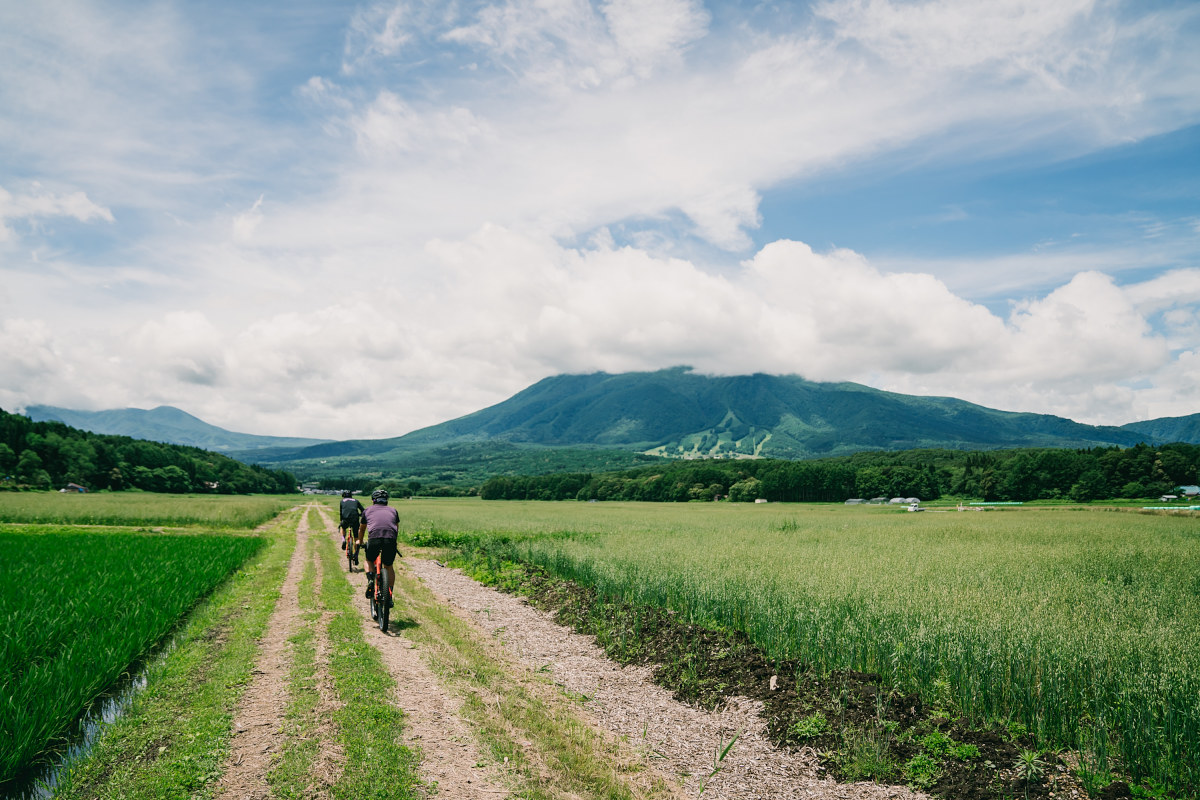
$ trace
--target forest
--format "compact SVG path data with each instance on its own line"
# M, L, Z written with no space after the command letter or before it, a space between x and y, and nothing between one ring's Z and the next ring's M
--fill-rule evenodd
M62 489L70 483L88 490L139 490L155 492L240 494L257 493L294 493L297 489L296 479L290 473L245 464L223 455L197 448L87 432L56 422L34 422L27 417L0 410L0 489Z
M1021 449L993 451L917 450L897 452L865 452L846 457L806 461L763 459L681 461L607 474L576 473L490 478L478 492L485 499L692 501L725 498L732 501L841 502L851 498L906 497L934 500L947 496L985 501L1069 500L1075 502L1123 498L1156 498L1186 485L1195 485L1200 464L1200 445L1177 443L1156 447L1140 444L1128 448L1106 447L1083 449Z

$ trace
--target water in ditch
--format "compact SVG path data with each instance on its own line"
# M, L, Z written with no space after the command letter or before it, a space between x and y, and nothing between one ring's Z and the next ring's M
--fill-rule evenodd
M146 687L150 670L164 659L176 648L176 637L172 637L167 643L155 651L153 655L141 662L141 666L125 676L110 690L92 702L73 725L70 732L59 740L60 745L51 750L52 755L43 758L33 765L24 777L19 778L9 786L0 786L0 796L8 800L49 800L62 780L76 764L89 754L104 729L125 715L136 697Z

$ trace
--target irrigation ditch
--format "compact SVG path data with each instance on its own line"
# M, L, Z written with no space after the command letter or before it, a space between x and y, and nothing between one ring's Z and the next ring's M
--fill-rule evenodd
M682 620L674 612L602 596L595 589L556 578L538 566L458 552L428 550L485 585L525 598L531 605L549 613L558 623L590 636L616 664L651 666L654 682L671 692L677 700L711 710L745 697L758 703L772 745L797 757L816 755L821 773L842 782L867 781L901 783L934 796L956 800L1043 799L1090 796L1108 800L1136 797L1131 786L1122 780L1090 786L1075 754L1041 750L1033 737L1018 726L983 725L955 714L948 703L938 698L921 698L884 684L879 675L850 671L819 672L798 661L772 661L741 632L705 628Z
M134 663L115 685L89 703L67 732L51 741L44 754L27 767L10 785L1 787L5 796L15 800L50 800L63 775L69 774L73 766L88 756L98 738L108 726L123 718L137 697L148 686L148 677L152 669L158 667L174 650L181 635L180 630L175 630L146 656Z

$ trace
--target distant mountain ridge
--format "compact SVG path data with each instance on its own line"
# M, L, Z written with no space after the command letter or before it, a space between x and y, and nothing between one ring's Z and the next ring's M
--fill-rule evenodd
M500 403L465 416L390 439L344 441L319 445L265 459L278 464L340 460L344 466L403 462L412 457L452 445L485 444L532 447L587 447L628 450L669 457L741 457L816 458L863 451L926 448L977 450L1020 447L1058 447L1077 448L1182 441L1200 444L1200 414L1117 426L1094 426L1051 415L1000 411L950 397L919 397L882 391L854 383L817 383L795 376L756 375L725 377L703 376L683 367L644 373L561 375L544 379Z
M1094 426L1051 415L1001 411L949 397L921 397L888 392L853 383L818 383L792 375L705 376L681 367L652 372L553 376L540 381L504 401L468 415L392 438L333 441L230 433L170 407L119 412L77 412L36 405L26 411L36 419L56 419L84 429L218 449L240 459L314 475L385 470L402 473L416 464L436 475L438 462L450 467L465 459L484 469L489 460L514 458L514 449L531 453L570 448L576 465L587 451L595 451L597 465L617 463L620 451L673 458L736 457L818 458L864 451L927 448L978 450L1023 447L1079 448L1183 442L1200 445L1200 414L1132 423L1122 426Z
M126 436L154 441L198 447L216 452L249 451L271 448L300 448L320 444L330 440L310 438L265 436L234 432L217 427L179 409L169 406L161 406L148 410L130 408L99 411L80 411L44 405L35 405L25 408L25 415L36 422L57 421L75 428L101 434Z
M1131 446L1145 440L1176 441L1179 435L1200 443L1200 416L1149 421L1125 426L1091 426L1053 415L999 411L950 397L921 397L892 393L853 383L817 383L795 376L756 375L724 377L703 376L683 367L646 373L564 375L547 378L493 407L389 441L399 444L440 444L452 441L490 439L551 446L580 445L632 448L669 456L757 455L796 458L836 455L870 449L897 450L917 448L986 449L1004 447L1086 447L1100 445Z

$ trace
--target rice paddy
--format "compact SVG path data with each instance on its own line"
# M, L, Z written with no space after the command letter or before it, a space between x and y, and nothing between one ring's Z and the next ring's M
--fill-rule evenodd
M626 600L671 608L698 623L744 631L773 657L801 659L820 669L850 669L880 673L884 679L957 713L1034 732L1045 747L1079 749L1086 770L1103 776L1112 770L1187 792L1200 783L1200 607L1200 536L1195 519L1089 509L1021 509L967 513L909 514L894 509L767 505L527 503L437 500L399 503L404 523L417 541L452 543L526 561Z
M258 537L204 534L174 535L147 535L128 530L103 532L64 526L11 526L0 529L0 562L5 566L0 587L0 687L0 785L15 777L32 758L65 732L86 704L106 689L170 630L179 618L266 542Z

